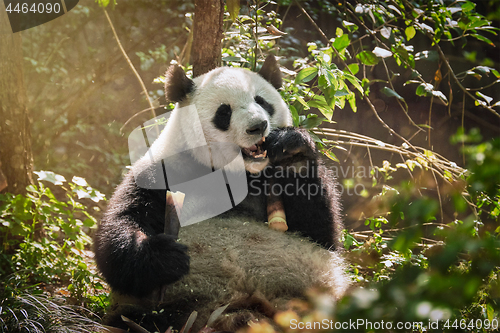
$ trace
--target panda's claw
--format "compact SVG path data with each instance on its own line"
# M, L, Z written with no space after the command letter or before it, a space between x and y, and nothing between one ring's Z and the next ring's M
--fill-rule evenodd
M277 163L282 161L299 155L303 155L307 158L314 157L315 151L314 143L307 140L302 130L291 127L287 128L282 128L273 130L262 145L264 149L268 151L267 155L272 163Z

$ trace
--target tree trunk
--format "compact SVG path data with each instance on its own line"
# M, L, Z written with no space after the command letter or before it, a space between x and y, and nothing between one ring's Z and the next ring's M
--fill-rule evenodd
M195 0L195 8L193 28L193 42L191 52L191 58L193 66L193 76L195 77L203 74L221 65L221 43L223 36L223 26L224 4L223 0Z
M26 186L32 183L32 157L30 137L30 124L26 104L26 92L23 75L23 60L20 33L14 33L10 32L9 22L5 11L0 11L0 18L0 166L7 182L6 191L16 194L26 193Z

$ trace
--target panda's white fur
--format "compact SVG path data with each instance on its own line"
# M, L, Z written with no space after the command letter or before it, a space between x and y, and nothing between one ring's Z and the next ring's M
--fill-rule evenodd
M263 135L267 137L271 128L292 126L291 116L285 103L276 89L260 75L243 68L221 67L193 79L196 88L191 97L178 103L177 107L173 110L165 129L151 147L153 157L158 160L198 146L200 143L227 142L234 143L242 148L247 148L258 142L262 136L249 135L245 132L249 125L263 121L267 121L269 125ZM230 126L228 131L223 132L216 128L212 122L214 111L222 104L231 105L232 113ZM227 167L227 161L223 159L211 159L208 154L193 156L196 160L205 165L217 168ZM269 159L258 162L245 160L245 168L252 173L259 172L268 164ZM259 105L254 101L255 96L261 96L274 107L276 114L272 117Z
M253 320L272 317L278 311L285 309L292 298L304 298L309 288L318 287L325 289L335 300L342 296L349 284L341 254L328 248L337 246L341 225L338 198L333 178L318 158L314 143L306 131L292 128L291 116L277 89L282 84L275 58L268 58L259 74L241 68L218 68L190 81L179 67L171 68L167 76L166 97L178 102L164 130L151 147L149 157L138 161L115 191L95 238L95 258L101 272L114 291L114 304L107 317L107 324L125 327L120 316L124 315L150 329L165 331L169 325L179 330L192 311L198 311L199 319L193 328L196 332L206 321L210 313L220 306L229 305L224 316L212 326L218 330L235 330ZM204 220L203 213L218 199L194 195L184 204L183 212L205 221L181 228L178 236L164 234L165 214L165 190L155 186L158 180L151 166L162 161L177 170L189 170L190 166L198 164L216 169L224 167L227 172L241 172L242 165L232 161L233 153L210 156L208 150L201 149L190 155L178 154L206 144L210 146L221 142L227 142L247 151L256 144L267 145L269 158L244 158L244 167L249 174L299 163L311 169L310 177L305 179L298 175L272 180L282 186L293 184L314 184L321 187L322 192L311 198L301 195L282 198L290 231L286 233L270 230L263 222L267 222L266 195L252 193L238 206L222 216ZM221 105L230 105L230 123L222 130L215 120L216 112ZM146 179L155 189L145 189L138 186L138 179ZM261 186L266 177L253 178ZM266 124L255 131L256 124Z
M182 228L179 235L179 242L188 245L191 258L191 269L189 274L173 284L166 286L162 292L163 302L157 307L155 302L158 298L140 299L115 293L112 303L119 306L108 314L108 324L119 326L121 314L154 332L155 325L163 331L170 326L179 329L185 324L192 311L198 311L198 316L191 332L198 332L206 323L211 313L222 306L229 305L224 314L211 326L219 331L235 331L249 322L265 319L272 320L276 312L289 309L291 299L303 299L306 293L313 288L331 296L334 301L342 297L351 283L346 273L346 266L341 254L335 251L329 251L297 235L271 230L265 225L254 220L246 221L239 219L233 220L214 218L203 222Z

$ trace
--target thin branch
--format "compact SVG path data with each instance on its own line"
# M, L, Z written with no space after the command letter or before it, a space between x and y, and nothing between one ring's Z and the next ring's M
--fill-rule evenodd
M148 108L141 110L134 114L124 123L120 129L120 133L122 133L123 129L136 117L146 112L152 110L149 108ZM167 106L168 105L160 105L156 108L159 108Z
M408 168L406 168L406 169L410 176L413 181L415 182L414 176L413 175L410 169ZM401 158L404 164L406 161L402 154L400 152L399 155ZM418 194L419 193L422 197L422 195L421 191L419 187L417 187Z
M412 225L398 228L385 229L381 228L381 230L385 233L391 233L393 232L398 233L402 231L403 230L413 229L422 226L433 226L441 228L445 228L452 229L449 225L442 223L428 222L427 222L420 224L416 225ZM369 234L373 233L373 230L363 230L361 231L356 231L356 233L361 234Z
M379 140L355 133L339 130L327 128L322 128L321 131L314 131L315 134L324 136L351 140L350 141L338 140L326 140L325 143L340 144L370 148L398 153L411 159L419 159L426 162L428 168L432 168L442 178L446 181L449 182L444 176L445 171L449 171L454 178L458 178L466 172L466 170L458 166L437 153L433 153L433 158L432 160L425 155L426 149L416 146L414 146L411 150L401 147L383 142Z
M444 241L434 240L422 237L421 239L433 244L414 243L414 245L418 247L422 247L426 248L432 245L444 245ZM366 235L362 234L359 232L353 232L349 234L353 236L354 237L356 237L364 239L370 238L373 236L371 235ZM393 237L381 237L382 240L387 242L393 240Z
M490 87L500 82L500 78L499 80L494 81L491 83L485 86L480 87L476 88L466 88L466 90L471 91L479 91Z
M145 85L142 79L128 56L121 43L115 29L113 24L105 8L103 8L104 13L112 30L114 36L121 51L123 55L133 72L140 84L143 91L143 93L149 105L149 110L151 110L152 118L156 117L155 108L152 103Z
M431 98L429 107L428 118L428 145L429 149L432 149L431 139L432 121L432 111L434 95L432 95Z
M436 187L439 203L440 208L441 222L444 223L443 208L442 200L440 190L439 184L435 174L434 170L431 169L432 174L435 181Z
M384 120L380 117L376 109L371 101L367 95L363 94L363 98L370 108L374 114L377 119L382 125L385 128L392 134L399 138L406 143L409 147L414 148L412 144L401 135L393 130L390 126L386 124ZM324 33L317 25L314 21L308 14L302 6L296 1L297 5L319 32L325 40L327 40L328 45L330 44L328 38ZM351 75L354 75L351 70L335 48L333 46L332 49L340 60L344 67L349 71ZM364 26L367 31L370 31L363 23L358 21L359 23Z
M404 107L402 103L398 97L396 100L399 105L404 112L409 121L412 125L418 129L418 132L422 131L422 128L415 123L408 113L408 107L405 102L406 107ZM395 87L393 86L392 81L390 78L390 74L386 62L384 58L382 58L382 62L384 66L388 80L388 82L390 86L393 91L396 91Z
M330 42L328 38L324 33L322 30L310 16L307 12L300 4L298 1L295 1L296 4L299 8L304 14L315 28L325 40L325 41L329 46Z
M475 96L470 93L468 89L463 86L460 81L456 76L444 53L438 44L434 44L442 60L446 65L449 71L452 78L462 91L475 101L479 101ZM481 104L480 105L494 114L495 116L500 117L500 114L493 109L492 107ZM431 38L430 35L429 38Z
M255 71L257 67L257 55L259 43L258 42L258 15L257 13L259 9L259 0L255 0L257 1L254 1L255 5L255 20L254 18L255 26L255 31L252 31L255 42L254 50L253 69L251 70Z

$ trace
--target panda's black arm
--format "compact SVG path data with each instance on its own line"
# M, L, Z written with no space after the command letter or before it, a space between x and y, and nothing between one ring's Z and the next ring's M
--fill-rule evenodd
M151 190L138 187L132 174L130 172L117 188L108 205L107 212L102 220L94 239L94 245L95 259L98 267L108 284L115 290L121 293L135 296L140 298L148 296L155 290L166 284L173 283L189 272L189 257L186 253L187 247L175 241L175 237L163 233L164 227L165 205L165 190Z
M340 248L340 235L342 223L339 213L340 209L339 196L335 187L336 182L332 174L324 165L312 139L307 130L293 127L274 129L267 138L263 148L267 149L274 175L273 181L276 192L281 191L281 197L285 211L288 226L290 231L298 231L318 243L328 248Z

